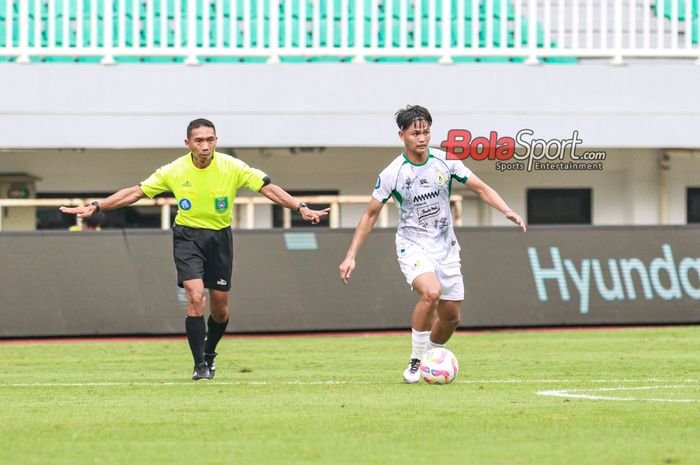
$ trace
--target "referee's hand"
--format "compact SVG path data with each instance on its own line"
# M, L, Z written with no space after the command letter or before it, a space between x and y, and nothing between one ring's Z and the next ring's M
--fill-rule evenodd
M96 207L92 205L87 205L89 206L69 207L62 206L58 209L63 213L68 214L72 214L76 215L81 218L89 217L96 211Z
M300 208L299 212L304 220L309 221L313 224L319 224L322 217L329 214L330 208L328 208L321 210L313 210L305 206Z

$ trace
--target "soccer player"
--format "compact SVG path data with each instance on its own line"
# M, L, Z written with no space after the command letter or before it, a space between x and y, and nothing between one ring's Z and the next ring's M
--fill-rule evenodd
M412 315L412 350L408 365L403 374L406 383L418 383L420 361L425 351L445 345L460 322L460 307L465 294L459 254L460 248L453 230L449 196L451 183L455 180L464 183L483 200L525 231L526 227L520 216L507 206L499 194L481 180L459 160L447 160L444 152L429 148L432 118L428 110L420 106L408 106L396 113L395 117L399 130L398 134L406 149L380 173L369 204L359 222L345 258L339 267L340 278L346 285L356 265L356 256L373 227L384 204L391 196L395 198L400 215L396 238L396 251L400 267L407 281L420 296Z
M214 123L205 119L195 119L188 124L185 145L190 152L159 169L140 184L120 190L103 200L81 207L59 207L62 212L85 218L104 210L109 210L127 206L145 197L152 198L163 191L172 191L177 199L178 209L173 228L173 246L178 285L186 290L188 302L185 330L194 360L193 380L210 379L215 375L216 346L226 330L229 319L228 305L232 271L233 253L231 224L233 217L232 208L237 190L243 187L262 194L277 205L297 210L304 220L317 224L330 209L317 211L298 201L283 189L273 183L264 172L251 167L242 161L216 151L217 137ZM210 315L206 324L204 318L206 303L205 289L209 289Z

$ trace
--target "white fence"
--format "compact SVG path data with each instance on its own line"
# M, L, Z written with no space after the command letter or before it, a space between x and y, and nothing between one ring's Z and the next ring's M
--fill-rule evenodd
M93 57L107 65L126 57L172 57L193 65L212 58L261 58L270 63L305 57L331 57L351 61L434 58L444 63L480 58L521 60L531 64L563 58L608 58L618 64L627 58L700 58L698 43L698 0L320 0L0 0L0 56L26 63L49 57Z
M345 195L343 196L297 196L296 198L312 205L325 204L330 204L329 223L330 228L340 228L340 211L341 205L367 205L372 197L364 195ZM81 206L88 205L93 201L103 199L89 198L83 199L66 198L62 199L0 199L0 232L3 229L4 208L29 207L42 207ZM271 205L270 201L263 197L237 197L234 202L234 228L255 229L255 206ZM177 200L173 198L141 199L132 206L159 206L161 210L161 229L170 229L172 222L170 207L177 205ZM451 195L450 200L452 210L454 226L462 226L462 202L465 198L461 195ZM388 213L388 208L383 208L378 219L377 226L383 228L390 227ZM283 213L283 229L291 229L291 210L284 208ZM81 220L76 217L76 224L80 226ZM394 203L392 198L386 203Z

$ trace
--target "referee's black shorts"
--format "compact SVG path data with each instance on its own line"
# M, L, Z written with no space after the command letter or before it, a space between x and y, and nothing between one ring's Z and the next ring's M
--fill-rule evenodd
M229 291L231 287L231 282L233 255L232 232L230 227L219 230L201 229L178 225L173 225L173 245L174 257L177 273L178 286L183 287L183 281L194 279L203 279L205 288L225 291Z

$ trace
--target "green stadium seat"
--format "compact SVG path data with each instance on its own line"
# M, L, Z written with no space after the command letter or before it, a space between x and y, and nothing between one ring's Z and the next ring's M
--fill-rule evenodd
M511 20L515 20L515 11L512 0L493 0L493 11L494 19L501 20L501 14L502 2L506 2L506 19ZM480 13L481 17L486 18L486 4L482 3L480 7Z
M175 33L171 25L175 18L176 0L168 0L164 6L160 0L154 1L149 9L147 0L140 0L134 9L134 1L113 2L113 43L117 45L119 37L119 9L122 8L126 19L123 41L127 47L146 47L149 34L153 39L153 44L158 47L175 45ZM82 15L78 18L77 0L70 0L66 6L62 0L54 3L55 36L52 40L60 47L91 46L93 5L97 10L97 38L99 47L104 45L104 0L83 2ZM236 0L236 37L231 41L231 20L234 15L230 2L198 1L196 15L199 20L195 41L198 46L215 46L220 36L225 47L241 47L243 39L242 23L245 0ZM279 3L279 35L274 39L281 48L285 45L286 28L291 27L291 47L300 47L299 33L314 16L314 5L317 0L294 0ZM434 44L439 48L442 44L442 3L434 0L418 0L422 4L419 18L413 0L405 3L408 22L421 21L421 38L417 37L409 22L406 41L409 47L417 45L428 47L430 25L430 4L434 5ZM387 11L385 2L379 2L377 41L379 47L400 47L401 0L393 0L391 11ZM498 47L511 47L515 46L513 33L514 7L513 0L493 0L493 46ZM328 8L329 2L319 2L321 21L318 40L321 46L341 47L341 19L345 16L341 10L342 0L332 0L332 12ZM450 41L451 46L472 47L471 21L473 0L451 0L451 22L454 29ZM250 1L249 32L251 46L258 46L258 19L263 17L263 47L270 47L270 0L263 0L261 11L257 1ZM371 45L371 0L364 0L364 13L362 19L356 14L354 1L348 1L348 46L353 47L359 38L354 36L356 21L364 21L363 46ZM42 23L41 44L34 43L38 21L47 22L49 13L48 1L28 2L30 46L49 45L48 29ZM353 57L307 57L288 56L279 58L286 63L348 62ZM186 57L123 57L116 59L121 63L159 63L182 62ZM381 63L436 62L441 57L413 57L409 55L404 57L381 56L370 59ZM265 57L212 57L203 61L214 63L254 63L267 61ZM181 30L181 47L188 44L187 12L188 2L183 0L180 4ZM479 3L479 44L484 47L486 40L486 3ZM505 58L497 57L473 58L455 57L457 63L519 61L523 58ZM70 57L39 57L40 62L94 62L101 57L74 58ZM699 39L698 14L698 0L692 0L692 40L696 45ZM0 46L4 46L7 24L5 20L7 0L0 0ZM457 9L461 4L464 10L464 44L457 44ZM678 2L680 19L687 17L684 0L664 0L665 14L668 18L674 1ZM509 21L505 44L501 44L501 4ZM18 2L14 1L12 10L13 20L10 25L18 33L19 21ZM332 14L333 44L327 44L328 14ZM548 63L570 63L578 61L572 57L544 59ZM544 45L544 34L541 25L536 24L538 46ZM63 17L69 18L70 24L66 44L63 37ZM527 44L528 20L522 18L523 44ZM83 43L77 44L77 23L82 23ZM307 47L314 43L313 30L305 32ZM209 19L209 32L206 38L201 20L205 17ZM386 36L387 21L392 21L391 37ZM132 35L137 22L142 25L135 39ZM220 31L216 18L220 13L224 18ZM305 6L305 18L300 18L302 1ZM18 34L14 34L14 45L18 45ZM152 21L148 21L148 13L153 15ZM4 62L12 61L12 57L6 57ZM163 24L167 25L164 34L162 28ZM289 26L285 18L291 18Z
M373 62L382 63L408 63L410 59L411 58L405 57L373 57L372 60Z
M479 61L476 57L472 57L456 56L457 57L452 57L453 62L456 63L475 63Z
M511 58L507 57L496 56L494 57L480 57L478 58L478 62L483 63L507 63L511 62Z
M239 57L206 57L208 58L204 58L201 60L207 63L241 63L242 59Z
M663 0L664 10L664 17L668 19L672 19L672 11L674 2L677 6L678 18L680 20L685 20L687 15L686 8L686 0ZM691 0L691 18L698 18L698 0ZM659 6L660 2L656 2L654 6L654 13L657 17L660 11Z
M301 56L284 56L280 57L280 62L285 63L307 63L309 62L309 58Z
M345 61L345 57L331 56L318 56L314 57L311 57L310 60L311 63L337 63Z

